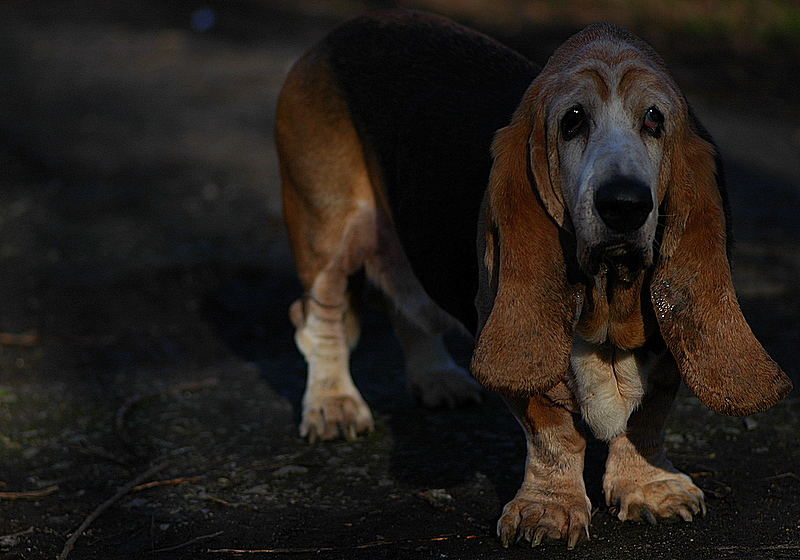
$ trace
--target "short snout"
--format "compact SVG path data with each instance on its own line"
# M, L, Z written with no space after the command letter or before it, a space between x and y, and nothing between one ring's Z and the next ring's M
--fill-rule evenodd
M609 179L600 185L595 192L594 203L597 213L608 228L618 233L630 233L644 225L653 208L653 202L650 188L643 182L634 178L620 176Z

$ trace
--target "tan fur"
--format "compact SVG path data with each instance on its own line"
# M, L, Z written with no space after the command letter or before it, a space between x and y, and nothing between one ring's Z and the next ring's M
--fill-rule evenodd
M575 289L568 285L558 230L534 194L527 177L527 156L520 146L526 146L531 130L527 115L530 102L524 102L509 126L499 131L492 149L495 162L490 179L487 224L499 232L497 236L487 232L487 246L497 253L494 258L499 264L498 270L491 273L497 276L496 296L488 316L479 318L482 325L473 356L471 369L476 378L487 388L506 394L537 394L545 392L561 380L568 366L574 317L577 304Z
M334 88L333 81L316 54L312 52L298 62L290 73L279 99L276 128L276 141L280 157L284 213L299 277L307 293L305 300L295 303L290 313L297 329L295 339L308 364L308 381L303 400L303 416L300 433L312 440L344 436L353 439L359 431L372 430L373 422L370 410L352 381L349 370L349 348L355 343L358 321L352 311L347 290L348 275L355 271L377 248L377 234L375 200L360 144L341 98L329 94ZM341 140L332 146L322 146L325 130Z
M725 218L715 179L714 147L699 138L685 120L674 136L669 161L671 165L664 168L664 181L671 185L667 195L667 224L661 251L651 286L651 296L662 335L675 358L684 381L705 404L717 412L735 415L746 415L761 411L775 404L791 390L791 382L754 337L740 310L733 285L725 245Z
M646 364L632 352L612 347L595 345L576 337L571 357L572 376L570 384L581 409L582 415L596 437L607 441L624 431L629 417L633 410L638 407L645 392L647 377Z
M518 537L537 545L544 539L566 539L570 549L579 541L589 538L588 528L591 518L591 505L587 497L583 477L584 453L587 441L576 427L574 418L567 410L544 397L528 399L505 398L507 403L525 432L528 450L524 480L514 499L506 505L498 522L498 534L503 545L507 547Z
M635 281L629 284L615 283L610 292L605 275L595 279L595 286L586 289L586 297L576 329L576 335L571 355L571 368L570 383L585 419L597 438L608 440L624 431L629 415L639 404L647 386L647 352L632 352L642 347L653 332L654 326L651 314L642 313L641 303L644 274L640 274Z
M630 418L626 432L617 436L610 443L603 484L606 503L616 508L618 518L622 520L646 521L655 524L657 520L678 517L686 521L692 521L695 516L706 511L703 493L688 476L678 471L666 457L663 438L663 426L679 383L679 378L674 361L665 353L658 362L654 363L649 378L651 389L641 406Z
M639 274L632 283L615 283L609 290L606 275L594 277L594 285L586 288L584 301L576 328L576 333L584 340L598 344L608 341L620 349L631 350L642 346L655 329L652 313L642 309L643 290L644 274Z
M358 341L358 318L351 305L347 278L362 267L370 279L387 295L402 319L401 338L409 360L408 376L411 389L426 404L433 406L479 401L482 391L463 369L453 363L441 342L441 333L451 327L462 327L432 301L412 272L393 227L375 160L359 137L327 61L323 46L301 57L290 72L280 96L277 110L276 139L281 169L284 214L297 270L306 295L291 306L290 315L296 328L295 340L308 365L308 381L303 399L301 435L312 440L345 437L349 439L374 428L370 409L351 379L348 354ZM421 355L437 362L428 367L420 367Z

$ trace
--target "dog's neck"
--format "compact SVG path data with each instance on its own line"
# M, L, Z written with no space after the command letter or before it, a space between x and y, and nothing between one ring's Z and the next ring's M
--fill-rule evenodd
M649 301L649 292L647 288L649 277L649 271L641 271L630 281L621 281L613 274L602 274L589 279L583 286L583 301L576 327L576 332L582 339L595 344L609 344L621 349L630 350L642 347L655 329L655 320Z

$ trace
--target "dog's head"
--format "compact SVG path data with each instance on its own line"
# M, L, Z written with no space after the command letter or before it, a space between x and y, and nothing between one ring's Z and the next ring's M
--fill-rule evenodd
M478 243L482 270L478 297L479 329L472 371L487 387L504 393L529 395L544 392L562 379L569 366L569 355L583 292L569 266L573 260L584 277L607 275L626 283L646 272L651 281L650 296L660 331L687 385L712 409L729 414L749 414L775 404L792 386L754 337L740 311L732 283L726 249L727 228L720 174L715 148L689 110L685 99L653 49L621 28L602 24L588 27L561 46L529 88L509 125L499 131L492 146L494 162L485 200Z

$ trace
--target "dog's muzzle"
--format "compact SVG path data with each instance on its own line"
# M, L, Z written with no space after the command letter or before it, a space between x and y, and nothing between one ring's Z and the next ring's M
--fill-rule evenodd
M588 249L588 272L593 275L610 274L623 281L632 281L641 270L648 265L648 253L644 244L646 238L641 230L650 217L654 207L651 190L645 182L635 178L623 176L615 176L600 184L594 192L594 209L605 227L605 231L600 233L595 245Z

